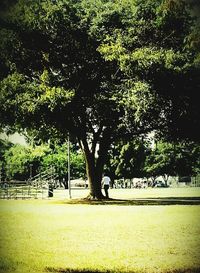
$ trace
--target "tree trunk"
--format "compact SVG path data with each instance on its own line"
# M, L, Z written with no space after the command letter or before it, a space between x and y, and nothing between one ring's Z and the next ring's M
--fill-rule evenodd
M104 136L99 144L98 158L95 158L95 151L90 150L88 146L88 143L83 139L80 141L82 150L84 154L86 162L86 168L89 186L89 194L87 198L93 200L98 200L105 199L105 197L102 193L102 187L101 182L102 180L103 170L110 142L107 140L109 139L108 134L105 134Z
M101 185L103 170L103 168L98 168L100 167L96 164L94 155L90 153L89 154L85 153L86 163L86 168L89 186L89 192L88 199L96 200L94 199L100 200L105 198L103 194L102 195ZM104 164L103 163L102 161L102 167Z
M89 184L89 192L88 199L96 200L94 199L100 200L105 198L103 194L102 193L101 187L102 173L98 173L100 172L95 168L91 168L91 165L88 169L87 173Z

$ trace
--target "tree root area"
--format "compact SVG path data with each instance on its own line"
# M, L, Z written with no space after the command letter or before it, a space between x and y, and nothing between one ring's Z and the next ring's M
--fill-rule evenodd
M109 200L109 198L106 198L103 194L97 197L98 196L94 196L90 194L86 197L82 199L85 200L92 201L96 201Z

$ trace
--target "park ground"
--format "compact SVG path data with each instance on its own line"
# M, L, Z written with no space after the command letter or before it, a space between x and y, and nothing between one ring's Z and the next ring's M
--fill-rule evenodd
M82 273L92 272L101 273L128 272L135 273L200 273L200 206L198 202L200 195L200 188L183 188L167 189L130 189L110 190L110 197L120 199L119 202L112 200L107 203L91 205L82 201L78 198L87 192L75 190L72 193L73 200L64 199L56 197L51 199L35 200L0 200L0 273L52 272L59 273L75 272ZM159 200L159 202L152 202L152 199ZM163 199L169 201L162 203Z

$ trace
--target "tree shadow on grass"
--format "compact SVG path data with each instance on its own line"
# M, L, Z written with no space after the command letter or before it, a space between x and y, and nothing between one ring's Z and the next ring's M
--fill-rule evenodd
M142 270L140 271L138 270L134 271L130 271L112 270L98 270L80 269L72 269L68 268L64 269L59 268L59 269L48 267L50 268L46 268L47 273L48 272L55 273L149 273L149 271ZM180 269L170 270L158 271L161 273L161 272L166 273L200 273L200 268L196 268L192 269L193 268L189 268L185 269Z
M56 273L116 273L116 271L105 270L105 271L94 270L84 269L71 269L69 268L65 269L61 269L47 268L47 272Z
M75 205L76 204L97 205L114 205L133 206L142 205L146 206L151 205L200 205L200 197L161 197L159 198L144 198L124 199L111 199L97 200L79 199L73 199L65 201L63 202L66 204L71 204Z

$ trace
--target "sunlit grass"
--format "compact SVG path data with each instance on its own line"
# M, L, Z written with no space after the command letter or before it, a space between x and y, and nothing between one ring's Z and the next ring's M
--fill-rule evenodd
M115 206L68 205L48 200L1 200L0 205L1 226L0 231L0 272L18 272L22 273L35 272L79 272L95 271L104 272L144 272L148 273L157 272L199 272L200 264L200 206Z
M179 187L181 188L157 188L137 189L111 189L110 191L110 195L113 195L114 198L119 197L120 199L120 195L123 198L147 198L172 197L199 197L200 195L200 187L187 187L189 188L183 187Z
M132 188L134 189L111 189L109 190L109 194L111 198L129 199L140 198L154 198L175 197L200 197L200 187L195 188L195 187L186 188L182 187L184 188L156 188L138 189ZM88 189L72 189L71 192L72 198L82 198L86 197L88 193ZM68 198L69 194L68 195L68 190L54 190L54 197L60 199L64 199Z

